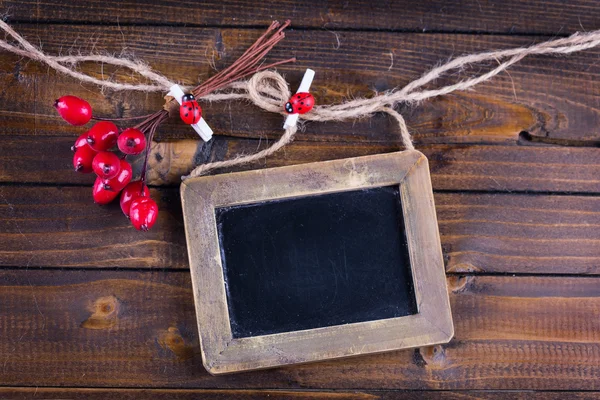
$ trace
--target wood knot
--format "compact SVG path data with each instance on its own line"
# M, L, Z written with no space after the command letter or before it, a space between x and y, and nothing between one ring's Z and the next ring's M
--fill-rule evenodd
M460 293L466 290L468 284L475 278L471 275L465 276L467 275L454 275L447 277L447 281L448 289L453 293Z
M115 296L108 296L99 298L94 302L89 304L87 308L92 314L89 318L82 322L81 327L89 329L108 329L113 327L118 323L119 301Z
M417 349L423 361L424 365L426 365L430 368L440 368L446 365L446 361L445 348L441 345L434 346L424 347Z
M194 348L191 346L186 344L184 339L176 327L170 327L166 330L160 331L158 337L158 343L163 349L167 349L171 351L178 359L183 360L189 359L193 357L194 353Z

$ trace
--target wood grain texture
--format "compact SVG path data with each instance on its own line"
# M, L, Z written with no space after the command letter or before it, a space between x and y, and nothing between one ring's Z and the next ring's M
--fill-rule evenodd
M159 202L160 213L156 228L144 234L136 231L122 213L117 203L104 208L93 204L90 187L33 187L0 185L0 266L83 267L164 268L188 269L188 264L180 200L176 189L153 190L152 194ZM442 245L447 271L453 273L484 272L488 273L583 274L600 274L600 256L597 239L600 235L600 198L587 196L537 195L519 194L436 193L435 200Z
M87 271L15 269L0 271L0 325L3 339L0 343L1 365L0 378L5 386L103 386L193 388L300 388L357 390L380 389L450 389L599 390L600 328L596 313L600 303L599 278L531 277L451 277L448 281L456 331L454 340L447 345L220 377L211 377L202 367L197 336L189 274L182 272Z
M598 137L600 121L600 50L564 57L533 57L475 90L401 108L420 148L429 158L434 189L447 192L435 195L457 338L444 346L217 378L207 375L201 364L179 200L175 187L153 190L162 212L154 231L141 235L133 230L116 205L104 209L91 204L91 187L90 177L71 173L69 145L82 130L65 125L50 106L55 98L68 93L88 98L98 115L131 116L160 108L163 96L105 92L57 75L47 68L3 53L0 59L0 317L0 392L0 398L220 398L545 399L598 399L600 343L598 320L600 277L570 277L566 274L598 274L599 202ZM305 67L316 68L315 94L321 105L404 85L438 63L465 53L526 45L581 30L600 29L600 8L595 0L508 0L501 3L481 0L367 2L211 1L206 2L176 1L79 2L3 0L2 8L16 24L16 29L49 52L62 54L93 51L137 55L173 79L192 84L231 64L273 19L293 19L293 28L269 60L298 56L297 64L279 68L294 87ZM174 120L161 129L152 157L151 183L161 186L178 186L180 175L197 163L253 152L279 137L282 118L241 103L202 105L218 137L208 146L200 145L189 128ZM398 149L397 130L385 115L342 123L309 123L290 147L266 160L239 169L286 165L394 151ZM517 137L524 130L548 142L588 148L532 146ZM83 72L131 79L127 71L83 65ZM468 69L450 78L453 82L480 70ZM561 274L552 278L527 274ZM36 388L42 385L72 388Z
M600 50L590 50L565 57L534 57L523 60L506 73L478 86L475 91L455 94L400 108L417 143L494 143L515 144L521 131L555 138L588 139L597 137L600 120L600 66L597 62ZM294 88L300 80L303 69L308 66L318 71L312 89L320 104L337 103L348 97L366 96L407 84L440 62L461 54L527 45L547 39L518 36L429 35L382 32L342 32L339 46L331 32L320 31L290 31L285 40L273 50L268 60L280 60L293 56L298 57L297 63L278 68ZM34 43L43 43L44 50L52 53L101 52L133 54L173 79L191 85L214 74L213 68L222 69L238 57L262 32L255 29L216 29L157 27L150 30L143 27L91 27L83 25L47 25L42 30L31 24L18 24L14 27ZM90 101L97 116L126 116L147 114L161 108L164 94L153 94L100 92L95 86L84 86L70 78L58 76L46 67L5 54L0 61L0 83L5 89L0 94L0 121L3 127L0 135L76 136L83 128L67 126L57 115L52 106L55 99L67 93L81 96ZM205 117L217 135L273 140L281 134L282 116L263 112L243 102L203 104ZM298 140L397 143L397 128L387 116L377 115L363 120L332 123L307 123L305 131L298 134ZM195 138L195 133L175 117L160 130L159 138ZM112 69L106 66L85 64L80 69L95 76L114 77L131 80L129 71ZM491 64L469 69L439 80L438 85L453 83L469 75L493 68Z
M600 150L594 148L482 145L432 145L417 146L418 150L425 154L429 161L434 190L453 190L501 192L537 192L600 193L600 169L596 164ZM215 172L226 172L280 166L390 152L400 150L397 144L380 144L336 142L328 143L293 142L285 148L264 160ZM251 154L269 145L264 141L234 140L218 141L200 150L195 146L194 162L216 161L233 158L240 154ZM192 154L191 149L183 150L192 144L188 143L176 144L166 152L165 158L171 161L167 165L175 171L175 177L158 163L152 163L151 177L158 184L179 183L179 171L191 170L192 164L187 157L174 157L169 154Z
M78 267L188 268L180 200L176 190L151 190L151 196L157 201L160 211L155 229L145 233L138 232L123 214L117 201L107 207L93 204L91 188L0 186L0 265L31 267L37 266Z
M558 0L545 1L539 0L524 2L513 0L500 3L471 0L464 1L454 0L449 1L439 0L424 2L400 1L370 2L365 0L348 2L323 2L312 0L302 2L269 0L259 3L248 1L204 1L200 3L191 1L133 1L108 3L97 0L87 1L85 5L75 2L66 4L57 0L38 2L32 0L18 1L3 1L11 19L46 22L54 21L85 22L108 24L168 24L246 26L267 25L274 19L293 19L293 27L331 29L374 29L428 31L472 31L481 32L566 34L581 30L599 29L597 3L592 0L577 0L566 3Z
M596 164L600 151L596 148L555 147L526 145L521 146L487 145L431 145L416 146L429 160L434 190L506 192L554 192L600 194L600 167ZM0 183L25 183L69 185L77 184L93 186L93 175L78 174L73 171L70 147L75 139L71 137L0 136ZM181 181L180 177L202 163L231 159L241 154L251 154L267 147L272 141L216 137L207 144L199 140L187 140L167 141L154 144L149 162L148 182L153 186L178 186ZM401 150L399 143L314 142L304 141L294 141L284 149L263 160L214 172L219 173L298 164L384 153ZM133 158L134 175L140 174L142 158Z
M600 272L598 268L600 225L600 199L595 197L495 194L462 194L440 193L435 195L442 244L446 262L447 272L526 273L545 273L596 274Z
M195 389L127 389L77 388L22 388L0 388L0 394L3 400L18 400L38 397L48 400L74 400L79 399L94 400L110 398L117 398L124 400L146 399L150 398L160 400L196 400L200 399L221 400L239 399L246 400L262 399L266 398L274 400L295 399L328 400L418 400L425 399L436 400L440 399L459 400L563 400L567 395L569 399L582 400L595 400L600 398L600 394L593 392L581 392L571 391L567 392L551 391L538 392L524 391L390 391L363 390L355 391L278 390Z
M263 399L267 398L271 400L303 399L320 400L355 400L402 399L405 394L401 393L340 391L301 391L279 390L236 390L184 389L84 389L70 388L66 389L54 388L0 388L0 397L4 400L28 399L38 397L48 400L54 399L59 400L73 400L78 399L95 400L113 398L117 398L121 400L150 399L163 400L222 400L239 399L244 400Z

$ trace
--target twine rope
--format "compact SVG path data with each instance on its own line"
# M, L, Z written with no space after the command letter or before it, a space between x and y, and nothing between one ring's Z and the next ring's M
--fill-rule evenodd
M566 55L600 46L600 30L586 33L577 33L565 38L551 40L530 46L497 51L491 51L457 57L444 64L434 68L415 80L398 90L393 90L367 98L361 98L331 105L317 105L308 114L299 115L301 119L311 121L338 121L368 117L378 112L388 113L398 124L402 145L407 149L414 149L412 139L404 118L395 108L399 103L415 103L457 91L464 91L492 78L529 55L561 54ZM55 56L44 53L21 36L6 23L0 19L0 28L5 32L6 40L0 40L0 48L5 50L46 64L57 71L84 82L119 91L128 90L147 92L166 92L175 83L159 73L142 61L105 55ZM239 100L248 100L263 110L284 115L283 106L291 96L287 83L281 74L272 70L266 70L255 73L248 81L234 82L215 92L198 96L203 100L213 102ZM188 175L182 177L183 180L204 174L213 169L233 166L247 163L267 157L293 141L298 127L292 127L285 130L281 138L269 147L256 153L227 160L203 164L197 167ZM153 83L124 83L108 79L99 79L80 72L75 69L78 64L84 62L97 62L130 69ZM499 65L485 73L436 89L421 89L449 72L487 61L496 61ZM10 44L7 40L10 36L17 44Z

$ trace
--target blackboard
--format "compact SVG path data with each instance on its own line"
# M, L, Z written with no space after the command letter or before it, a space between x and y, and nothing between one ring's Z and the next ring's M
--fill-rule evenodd
M227 173L188 179L182 183L181 192L192 283L203 364L209 373L216 375L446 343L452 338L454 330L427 158L417 150L406 151L266 169Z
M400 317L417 313L399 189L397 185L343 192L225 207L215 209L232 336L238 338L318 328L344 324Z

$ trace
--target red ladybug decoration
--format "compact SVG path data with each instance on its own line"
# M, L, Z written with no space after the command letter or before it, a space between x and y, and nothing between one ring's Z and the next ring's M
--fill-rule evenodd
M202 116L202 111L198 103L195 98L192 94L187 94L183 96L182 103L180 107L180 117L185 123L190 125L195 124L199 122Z
M303 92L295 94L291 97L289 101L285 105L285 111L290 114L304 114L308 112L313 108L315 101L313 95L307 92Z

